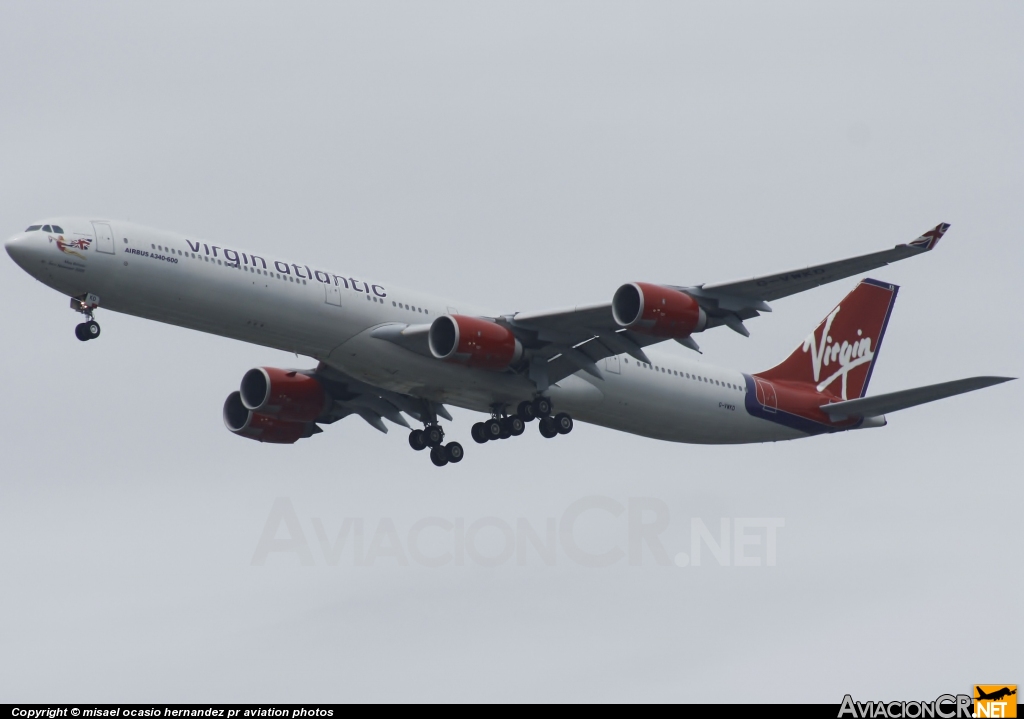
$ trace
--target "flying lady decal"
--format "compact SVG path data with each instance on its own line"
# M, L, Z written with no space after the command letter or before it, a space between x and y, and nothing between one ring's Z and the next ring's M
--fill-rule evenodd
M86 257L78 251L84 252L88 249L92 241L90 238L81 238L69 241L65 239L63 235L55 236L49 234L48 238L50 242L55 242L58 249L62 252L79 258L85 261Z

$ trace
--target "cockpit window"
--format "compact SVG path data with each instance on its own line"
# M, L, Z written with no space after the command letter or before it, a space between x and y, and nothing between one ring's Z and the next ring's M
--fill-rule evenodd
M63 229L59 226L55 225L52 226L52 231L55 233L59 234L63 234L64 233Z
M45 232L51 232L52 230L51 226L50 225L46 225L41 229Z
M30 232L37 231L41 229L41 225L33 225L28 227L25 231L26 232Z

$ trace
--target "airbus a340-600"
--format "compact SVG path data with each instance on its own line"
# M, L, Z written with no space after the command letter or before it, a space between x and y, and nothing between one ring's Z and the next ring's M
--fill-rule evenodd
M770 310L768 302L933 250L950 225L941 224L910 243L853 258L734 282L681 286L634 282L621 285L608 301L559 309L501 314L471 304L395 287L380 279L355 276L121 221L60 217L33 224L6 243L6 251L29 275L66 296L85 319L75 328L78 339L91 342L101 334L93 313L102 308L309 356L319 363L312 369L255 368L247 371L223 405L224 424L238 437L287 445L321 432L321 427L353 414L386 433L385 419L407 428L412 449L427 450L435 466L462 461L465 449L457 442L446 442L440 419L452 420L445 403L487 414L471 428L478 444L520 435L534 419L545 438L568 434L577 420L662 440L691 443L724 444L789 440L825 433L885 426L887 413L1006 381L1004 377L974 377L882 395L865 396L899 287L883 281L864 278L778 366L749 374L648 349L670 339L699 352L694 336L721 326L747 336L744 322ZM411 430L406 415L424 427Z

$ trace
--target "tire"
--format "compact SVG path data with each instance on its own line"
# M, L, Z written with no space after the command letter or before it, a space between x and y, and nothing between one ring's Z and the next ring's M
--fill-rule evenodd
M454 464L460 462L464 457L464 451L460 443L456 442L451 442L444 447L444 451L447 461Z
M430 458L433 464L438 467L444 467L449 461L444 449L440 447L435 447L431 449Z
M526 426L525 422L518 416L511 416L508 421L509 429L510 427L511 436L521 436L525 430Z
M496 419L492 419L484 423L484 429L485 427L484 436L489 440L501 439L502 431L501 423Z
M423 430L416 429L411 431L408 438L410 446L413 450L420 451L426 448L427 445Z
M574 426L574 423L570 415L566 413L559 413L554 419L554 425L557 432L564 435L569 434L572 430Z
M532 404L532 410L535 416L539 418L550 416L552 409L551 401L545 397L537 397Z
M475 442L482 444L488 442L485 432L485 426L483 422L479 422L474 424L471 430L471 435Z
M440 426L436 425L430 425L423 430L426 444L431 447L438 447L443 443L444 433Z
M533 411L532 404L530 401L524 401L519 403L517 410L518 417L523 420L524 423L533 421L536 417Z
M79 323L75 328L75 335L79 341L88 341L89 337L86 333L86 328L85 323Z
M554 424L554 420L549 417L542 417L539 423L539 430L541 435L546 438L552 438L557 436L558 432Z
M99 337L101 332L99 324L95 321L91 320L84 324L84 333L90 341Z
M501 439L506 439L511 438L512 434L510 418L506 417L500 420L501 433L500 436Z

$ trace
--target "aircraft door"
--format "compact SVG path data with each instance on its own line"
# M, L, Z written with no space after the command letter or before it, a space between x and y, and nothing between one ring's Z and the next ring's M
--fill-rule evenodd
M326 295L325 300L326 304L341 307L341 299L340 286L333 284L325 284L324 286Z
M108 254L114 254L114 240L112 230L110 224L99 222L93 222L96 238L96 248L97 252Z
M617 355L616 355L605 358L605 369L612 373L619 374L621 373L620 362L620 357Z
M759 379L755 379L757 398L762 405L765 411L773 413L777 411L777 398L774 386L769 382Z

